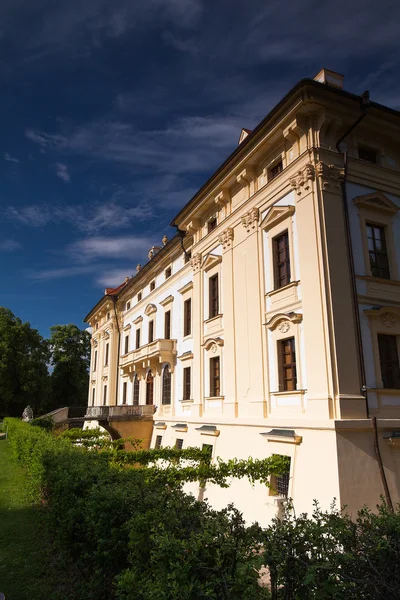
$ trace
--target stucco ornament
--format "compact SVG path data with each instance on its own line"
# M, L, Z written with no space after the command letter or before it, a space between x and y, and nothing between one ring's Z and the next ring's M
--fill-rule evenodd
M33 418L33 411L30 405L28 405L24 410L22 414L22 421L27 422L31 421Z
M282 333L287 333L290 329L291 325L289 321L283 321L278 327L279 331Z
M257 228L259 217L259 209L257 208L253 208L244 215L241 219L242 224L248 233L252 230L254 230Z
M324 190L329 188L330 186L335 187L340 187L340 183L343 179L344 175L344 169L336 166L319 161L316 165L316 174L321 180L322 187Z
M308 191L311 187L311 183L315 178L315 170L312 164L308 163L303 169L298 171L296 175L289 180L292 188L296 191L298 195L301 195L303 191Z
M390 313L384 313L383 315L382 313L381 320L382 324L386 327L389 328L393 327L396 323L396 319L394 315Z
M198 272L201 266L201 263L202 259L201 254L197 253L191 259L191 265L194 272Z
M234 232L233 228L228 228L222 232L218 237L219 242L222 244L223 249L229 248L231 246L234 236Z
M218 349L218 348L217 344L214 343L211 348L211 352L214 354L217 353Z

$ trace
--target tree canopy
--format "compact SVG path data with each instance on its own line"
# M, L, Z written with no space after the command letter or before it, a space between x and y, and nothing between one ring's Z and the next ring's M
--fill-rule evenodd
M24 409L29 403L35 416L63 406L84 406L87 402L88 374L90 359L90 335L73 324L51 326L51 336L49 340L44 339L36 329L32 328L29 322L24 323L6 307L0 307L0 416L21 416ZM50 375L49 366L53 367Z

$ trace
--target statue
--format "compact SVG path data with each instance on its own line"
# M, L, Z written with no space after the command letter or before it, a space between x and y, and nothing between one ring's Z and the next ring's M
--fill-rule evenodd
M22 416L22 420L25 422L30 422L33 418L33 411L29 404L24 410Z

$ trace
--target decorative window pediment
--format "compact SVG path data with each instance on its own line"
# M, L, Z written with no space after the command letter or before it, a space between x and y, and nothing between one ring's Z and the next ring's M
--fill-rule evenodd
M375 192L370 194L361 196L354 198L353 203L357 206L382 212L393 215L399 211L399 207L382 193L380 192Z
M169 295L169 296L164 299L165 300L160 301L160 305L165 306L166 306L175 300L173 295Z
M157 308L155 304L151 304L151 303L147 305L145 310L144 312L146 316L148 316L156 312L157 310Z
M373 319L379 319L383 325L389 329L398 325L400 321L400 308L396 307L388 306L382 306L381 308L369 309L364 310L364 313Z
M223 346L224 344L224 340L221 338L210 338L206 340L203 345L206 350L208 350L213 346Z
M282 221L290 217L294 214L295 210L295 206L272 206L264 218L260 226L263 230L268 230L278 224Z
M284 333L288 332L292 323L298 323L302 321L303 315L299 313L281 313L277 314L270 318L266 325L268 329L273 330L279 326L279 329Z
M222 260L222 256L210 253L204 258L202 268L203 266L203 270L207 271L208 270L219 264Z

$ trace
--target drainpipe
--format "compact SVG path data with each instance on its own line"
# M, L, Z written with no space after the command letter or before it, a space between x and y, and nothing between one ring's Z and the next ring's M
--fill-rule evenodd
M186 236L186 232L180 229L179 228L179 227L175 225L177 232L177 233L180 237L180 242L182 250L185 256L186 260L188 260L190 259L190 255L186 250L184 247L183 241Z
M118 296L114 295L112 297L114 305L114 311L117 327L118 334L117 355L116 379L116 405L118 404L118 400L119 380L119 370L120 348L120 338L121 340L120 330L117 312L116 306L118 298Z
M360 106L362 113L358 119L353 124L340 138L336 144L336 148L339 153L343 155L344 176L341 182L341 186L345 227L346 241L350 271L353 310L356 328L356 335L358 351L358 358L361 382L361 393L364 395L366 408L367 418L371 420L374 444L374 448L379 469L386 502L390 511L393 512L393 505L389 489L379 446L377 423L376 417L371 417L369 408L367 384L360 319L358 303L358 299L353 250L352 246L348 202L346 185L348 172L348 154L347 147L344 148L340 146L345 139L363 120L367 115L370 105L369 92L365 91L361 96L361 101Z

